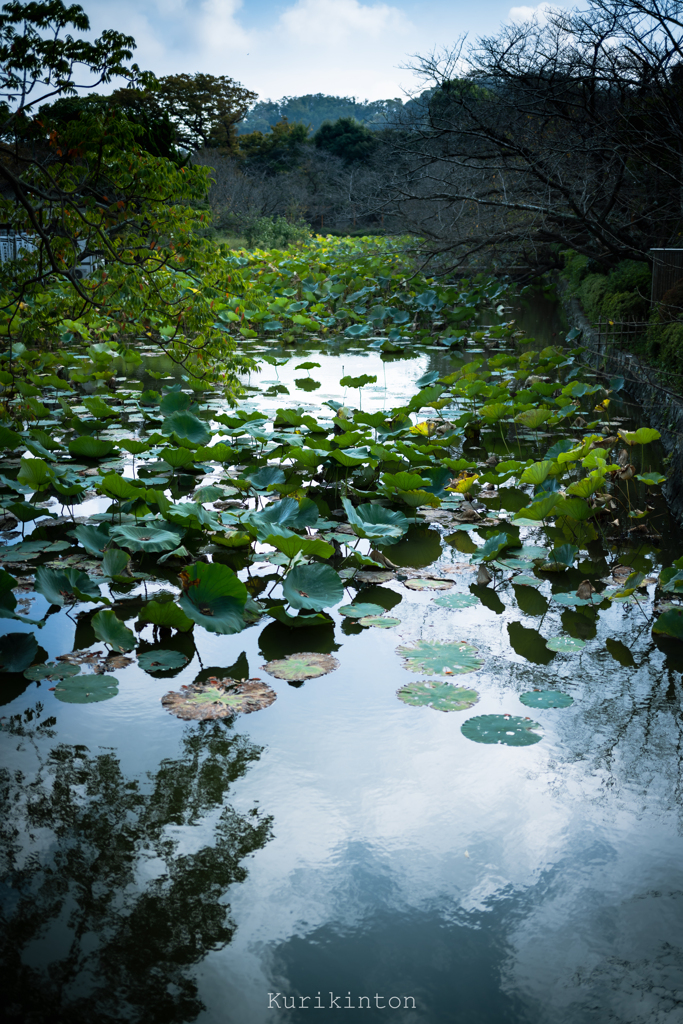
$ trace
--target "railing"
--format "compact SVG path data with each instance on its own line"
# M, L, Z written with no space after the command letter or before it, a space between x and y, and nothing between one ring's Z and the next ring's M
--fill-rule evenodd
M598 336L598 344L601 345L603 341L610 343L614 347L619 349L631 347L634 341L640 340L645 334L649 325L649 321L644 321L633 318L617 321L607 318L599 318L597 322L592 325Z

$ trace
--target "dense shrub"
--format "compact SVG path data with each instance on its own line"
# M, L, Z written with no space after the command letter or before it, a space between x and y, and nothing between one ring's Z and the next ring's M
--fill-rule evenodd
M245 226L244 233L248 247L270 248L281 249L304 243L312 236L309 225L302 219L292 221L280 216L276 217L259 217L251 221Z

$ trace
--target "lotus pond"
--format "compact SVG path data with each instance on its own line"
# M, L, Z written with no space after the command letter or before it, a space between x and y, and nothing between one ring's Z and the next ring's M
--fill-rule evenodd
M634 1024L683 1020L681 673L683 669L683 543L661 493L667 470L659 439L624 393L624 383L590 371L575 333L542 347L518 328L541 307L522 308L494 280L442 285L379 268L301 267L287 254L230 257L242 284L223 321L257 363L236 407L142 347L137 360L111 342L42 363L23 353L26 375L0 431L2 520L0 571L2 746L3 956L8 1020L228 1024L306 1021L308 1008L353 1009L361 1019L471 1024ZM270 307L238 303L269 269Z

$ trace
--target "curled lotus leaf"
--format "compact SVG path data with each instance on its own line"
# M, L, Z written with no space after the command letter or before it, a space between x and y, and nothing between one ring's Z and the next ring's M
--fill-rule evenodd
M440 607L443 607L456 609L468 607L472 607L480 603L478 596L471 594L457 593L439 597L434 600L434 604Z
M319 677L339 668L339 661L332 656L327 654L305 652L297 654L292 654L280 659L272 660L263 666L264 670L274 677L291 681L297 681Z
M585 641L571 637L550 638L546 643L546 646L549 650L562 653L568 653L578 651L582 649L586 646Z
M180 691L171 691L161 698L162 705L173 714L184 720L204 720L229 718L239 713L247 714L267 707L275 701L277 695L275 691L258 677L237 681L229 678L221 679L210 677L205 681L182 687Z
M35 657L38 649L38 644L34 635L30 633L13 632L6 634L0 638L0 672L22 672L29 666Z
M54 690L55 697L62 702L67 703L82 704L102 702L116 696L118 692L118 681L114 676L89 673L61 680Z
M348 605L341 606L338 610L340 614L347 617L359 619L367 616L382 615L385 610L382 606L370 602L363 603L359 602Z
M405 703L415 706L426 706L443 712L467 710L479 700L479 693L474 690L453 686L449 682L431 681L409 683L400 688L397 692L397 696Z
M405 661L404 667L411 671L427 674L431 673L444 675L461 674L476 671L483 665L483 661L478 657L476 648L464 641L447 643L424 641L420 641L412 646L399 646L396 651Z
M514 746L523 746L535 744L541 740L542 736L541 726L527 717L523 717L507 715L481 715L467 720L461 727L461 731L465 737L478 743Z
M427 590L448 590L454 585L452 580L431 579L415 578L404 581L404 585L409 589L420 591Z
M573 698L568 694L560 691L542 690L533 690L521 694L519 699L526 707L534 707L543 709L554 708L564 708L573 704Z
M393 617L381 615L367 615L369 616L364 616L357 620L361 626L367 627L390 628L400 625L401 621L400 619Z

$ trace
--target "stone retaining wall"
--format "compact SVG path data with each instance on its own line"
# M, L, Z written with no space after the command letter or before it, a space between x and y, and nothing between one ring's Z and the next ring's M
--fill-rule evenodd
M663 489L670 507L679 520L683 520L683 398L670 390L660 382L656 368L644 363L634 355L614 348L611 340L605 336L599 336L586 317L577 298L562 297L562 302L569 325L582 330L580 342L587 347L586 358L591 365L611 376L622 376L625 381L624 390L642 406L649 424L660 431L664 448L671 457L667 469L667 481Z

